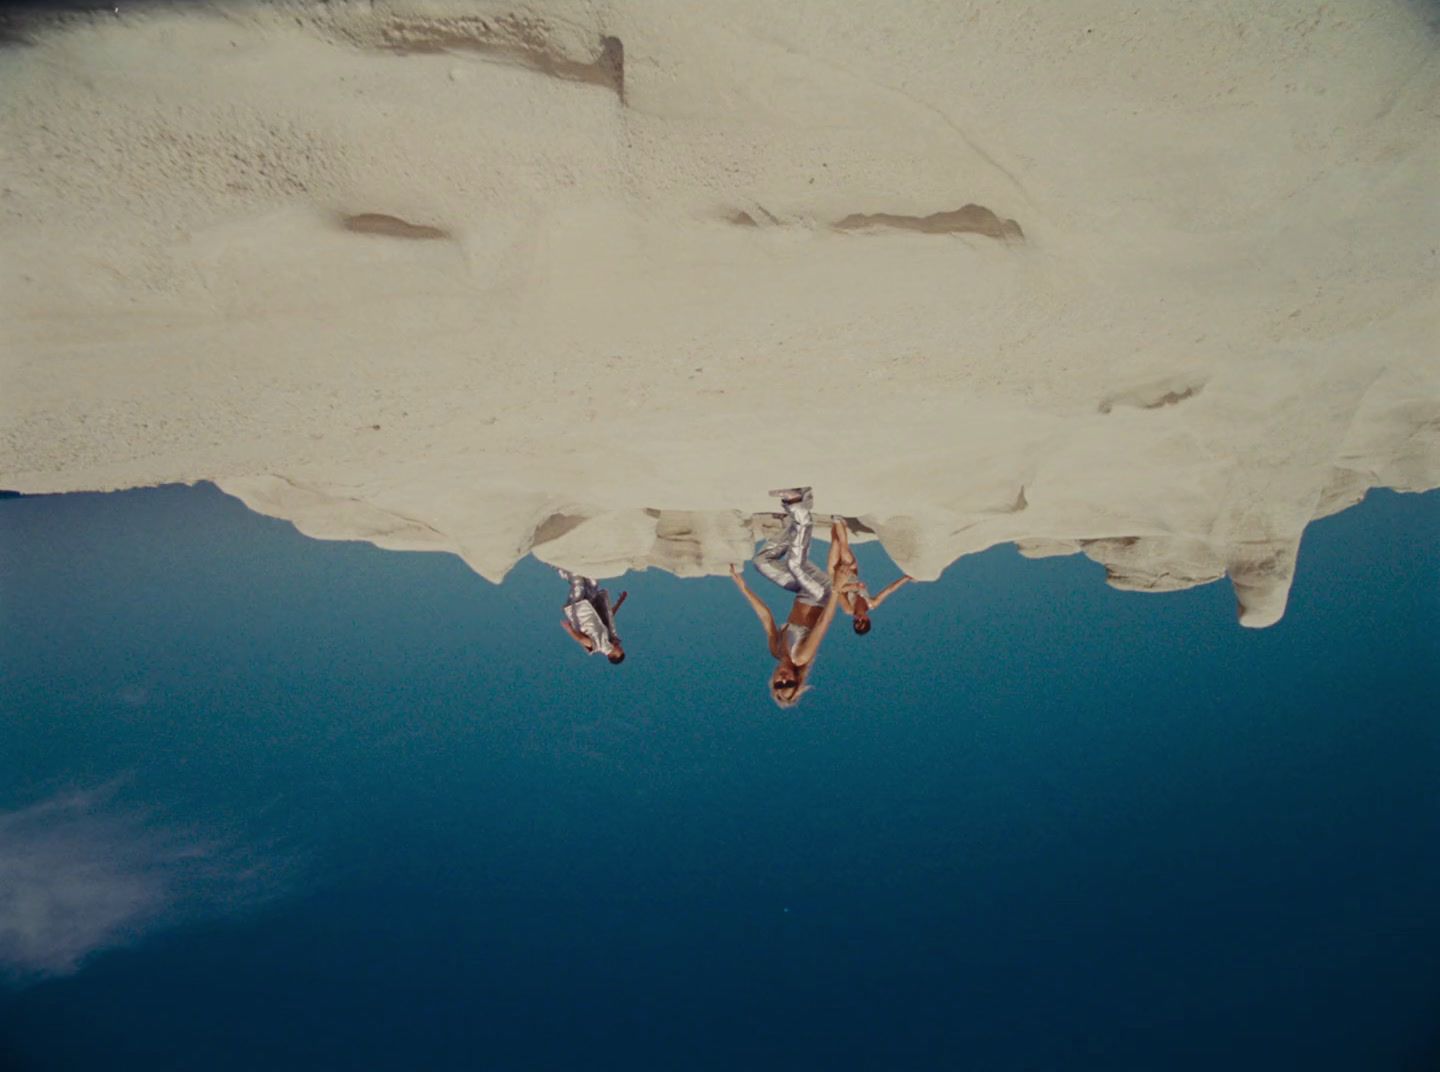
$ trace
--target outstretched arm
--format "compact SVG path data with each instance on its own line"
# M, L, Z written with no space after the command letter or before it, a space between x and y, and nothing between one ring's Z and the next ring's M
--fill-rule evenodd
M771 612L768 607L749 587L745 581L741 570L732 564L731 569L732 578L759 619L765 630L772 655L778 658L779 635Z
M619 610L625 601L628 595L628 591L622 591L618 599L611 609L611 614L612 618L618 615Z
M793 657L797 665L807 664L812 661L832 622L843 596L858 589L859 583L849 571L842 573L839 578L832 586L830 595L825 604L820 617L811 632L796 648Z
M588 652L593 652L593 642L588 638L575 629L567 619L562 619L562 625L566 632L583 648Z
M914 580L910 575L905 575L888 585L879 593L875 597L870 604L871 610L878 609L883 602L894 592L904 585Z

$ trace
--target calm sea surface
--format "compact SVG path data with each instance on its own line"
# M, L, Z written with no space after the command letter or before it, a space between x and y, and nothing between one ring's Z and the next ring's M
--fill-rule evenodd
M1025 561L1008 547L961 560L937 583L902 590L863 639L837 628L822 651L813 694L788 714L768 701L764 636L726 578L626 577L625 665L585 658L558 628L564 586L547 567L527 560L497 589L451 558L313 541L207 487L0 500L0 1069L1337 1069L1436 1069L1440 1051L1440 497L1383 494L1308 531L1287 618L1270 631L1238 628L1227 584L1162 597L1116 593L1084 559ZM866 576L883 584L895 569L874 546L859 549Z

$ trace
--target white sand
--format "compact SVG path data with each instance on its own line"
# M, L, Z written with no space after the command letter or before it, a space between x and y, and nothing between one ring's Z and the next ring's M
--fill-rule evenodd
M31 493L206 479L313 535L454 552L497 581L525 552L600 576L647 564L695 575L743 557L767 487L810 482L823 509L861 518L905 570L931 579L957 557L1008 540L1035 554L1084 551L1125 588L1168 590L1231 575L1248 626L1281 616L1303 528L1379 485L1413 491L1440 486L1440 32L1407 0L1193 4L601 2L506 5L444 2L132 12L83 19L0 55L0 486Z

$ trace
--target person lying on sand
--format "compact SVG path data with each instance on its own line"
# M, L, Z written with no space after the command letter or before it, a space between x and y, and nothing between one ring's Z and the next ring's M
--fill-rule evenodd
M905 575L885 587L879 594L872 597L864 584L859 578L858 564L850 548L848 528L844 520L837 518L832 525L830 559L829 563L832 575L840 565L854 578L854 589L841 592L840 603L843 610L851 615L853 630L859 636L869 632L871 628L870 614L903 585L914 580L909 574Z
M615 619L629 592L623 592L612 608L607 590L599 587L595 580L558 569L558 574L570 584L569 596L564 606L563 628L588 654L603 653L613 665L624 661L625 654L615 626Z
M778 661L768 683L773 700L783 709L795 705L808 687L806 683L820 646L839 606L839 599L853 579L847 569L828 575L808 560L813 525L811 488L795 488L770 493L779 496L785 509L785 525L780 535L764 544L751 560L760 573L796 597L784 627L778 629L769 608L748 586L739 567L731 565L732 578L764 626L771 655Z

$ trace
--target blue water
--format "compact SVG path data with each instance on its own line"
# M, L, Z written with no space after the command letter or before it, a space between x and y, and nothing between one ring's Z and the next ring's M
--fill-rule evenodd
M557 627L564 586L546 567L526 561L497 589L451 558L311 541L205 486L0 501L0 811L0 867L24 860L30 896L61 896L32 861L107 860L94 883L145 873L165 892L161 904L63 964L35 965L59 939L0 898L0 923L31 943L0 989L0 1069L55 1069L1427 1069L1440 1067L1440 542L1440 497L1380 494L1308 531L1287 618L1266 632L1239 629L1227 585L1156 597L1114 592L1084 559L1025 561L1007 547L959 561L940 582L902 590L863 639L839 629L826 643L811 695L791 714L770 703L764 636L727 580L632 574L622 623L629 659L620 667L584 657ZM865 575L883 583L895 572L875 547L859 548ZM68 934L88 924L72 906Z

